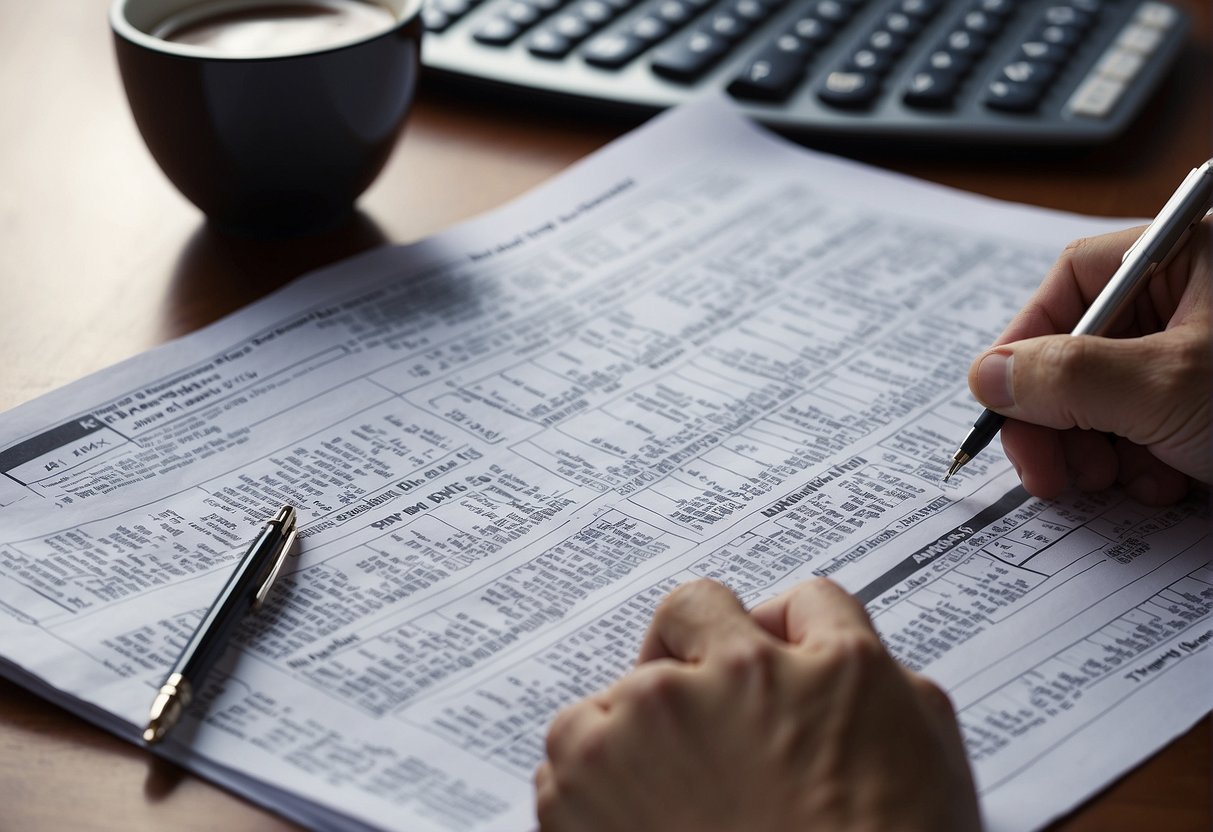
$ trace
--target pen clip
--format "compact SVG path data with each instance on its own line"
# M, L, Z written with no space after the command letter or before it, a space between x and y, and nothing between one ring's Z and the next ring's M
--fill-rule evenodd
M262 606L279 574L289 552L297 536L297 529L292 528L279 547L274 564L262 585L254 598L251 609L255 612Z

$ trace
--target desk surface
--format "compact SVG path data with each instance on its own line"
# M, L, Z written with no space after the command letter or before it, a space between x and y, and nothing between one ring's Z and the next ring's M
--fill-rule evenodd
M111 50L106 18L108 0L60 0L51 4L0 0L0 356L0 411L216 319L312 269L380 243L415 240L518 195L624 131L629 125L566 115L532 115L507 102L424 86L400 147L350 224L317 238L270 244L227 238L208 230L197 211L175 192L145 151L126 107ZM7 829L238 830L294 829L291 825L170 765L152 764L148 756L10 684L0 681L0 825ZM1213 154L1211 15L1208 0L1170 0L1190 9L1195 23L1189 47L1166 87L1127 136L1104 148L1050 159L924 159L868 152L863 160L931 180L1007 199L1096 214L1137 217L1155 212L1188 168ZM1210 720L1206 720L1056 827L1065 830L1210 830Z

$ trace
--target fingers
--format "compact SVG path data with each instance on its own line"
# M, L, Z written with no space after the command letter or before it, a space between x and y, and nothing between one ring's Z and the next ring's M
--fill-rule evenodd
M1115 451L1119 464L1117 479L1129 495L1147 505L1167 505L1177 502L1185 496L1190 486L1189 478L1157 458L1147 449L1127 441L1117 442Z
M758 635L765 638L766 634L753 620L733 593L723 585L712 581L698 580L679 586L659 605L641 648L637 662L643 663L667 657L689 662L700 662L710 650L726 645L736 637Z
M800 584L757 607L752 613L754 620L766 631L777 638L793 644L816 646L841 634L876 638L875 631L862 604L838 585L825 578L815 578Z
M1049 334L1068 333L1077 322L1120 264L1123 254L1141 234L1144 226L1096 237L1077 240L1069 244L1023 309L1012 321L996 341L996 345Z
M1060 335L1038 337L1003 345L981 355L970 370L969 381L972 392L983 405L1008 417L1056 429L1081 428L1115 433L1141 443L1150 439L1142 434L1159 421L1158 411L1183 391L1175 389L1175 378L1186 378L1186 369L1180 365L1183 357L1172 342L1180 340L1164 332L1132 339Z

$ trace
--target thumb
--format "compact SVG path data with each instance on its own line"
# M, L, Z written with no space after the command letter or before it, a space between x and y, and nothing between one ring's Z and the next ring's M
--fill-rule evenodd
M1164 427L1158 423L1178 393L1176 382L1188 377L1184 350L1174 348L1162 333L1136 338L1109 338L1093 336L1049 335L1001 345L982 354L969 369L969 384L973 393L985 406L1008 417L1056 429L1081 428L1115 433L1143 445L1162 438L1152 435Z

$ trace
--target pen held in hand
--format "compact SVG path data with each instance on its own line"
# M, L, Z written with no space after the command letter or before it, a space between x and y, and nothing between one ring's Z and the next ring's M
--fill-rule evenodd
M1186 241L1192 229L1213 207L1213 158L1191 171L1136 242L1123 255L1121 264L1072 331L1071 335L1103 335L1154 273L1165 266ZM1006 421L1005 417L986 408L979 417L954 454L944 478L944 483L987 446Z
M199 686L226 646L231 634L244 616L262 605L278 575L296 536L296 510L285 505L265 526L250 547L206 614L162 685L151 707L143 738L149 745L160 742L178 721L192 698L195 686Z

